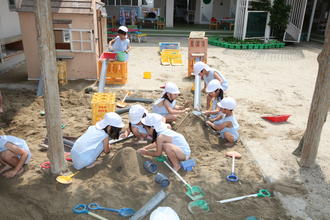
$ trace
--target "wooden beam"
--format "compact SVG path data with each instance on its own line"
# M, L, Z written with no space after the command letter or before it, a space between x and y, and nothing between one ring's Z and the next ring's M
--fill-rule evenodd
M36 5L35 10L36 16L36 24L38 35L39 52L41 73L44 79L44 104L46 115L47 134L49 142L49 146L48 157L51 163L51 172L54 174L59 174L67 169L67 165L64 159L64 149L62 137L60 110L60 105L58 81L56 62L55 43L52 21L51 0L36 0Z
M323 48L321 52L318 57L319 67L315 88L310 110L307 127L305 133L303 137L304 139L302 145L302 153L300 163L301 166L306 167L310 167L314 166L316 160L322 129L330 107L330 18L329 16L325 35L325 39Z

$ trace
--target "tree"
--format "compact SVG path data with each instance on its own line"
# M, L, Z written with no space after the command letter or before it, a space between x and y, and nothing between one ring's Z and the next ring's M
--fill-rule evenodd
M273 6L271 7L270 12L270 20L269 24L275 37L279 40L282 40L283 38L284 33L287 27L289 19L289 15L291 8L291 6L286 4L285 0L274 0Z
M312 101L306 130L303 136L303 140L301 141L302 151L300 165L304 167L309 167L314 166L317 155L320 139L321 134L323 126L326 120L327 115L330 108L330 16L329 16L326 29L324 45L322 50L318 57L319 69Z

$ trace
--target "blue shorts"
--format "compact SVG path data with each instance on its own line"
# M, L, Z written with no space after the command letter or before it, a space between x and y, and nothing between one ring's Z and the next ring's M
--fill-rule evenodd
M236 129L232 128L227 128L227 127L223 129L218 133L220 133L220 137L223 138L224 138L224 133L228 132L229 133L234 137L234 141L237 141L239 137L239 134Z

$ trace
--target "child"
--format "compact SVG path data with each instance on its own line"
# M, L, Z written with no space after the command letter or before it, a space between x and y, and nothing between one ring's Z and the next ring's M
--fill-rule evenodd
M218 107L219 105L221 111L225 114L225 117L217 122L218 123L213 123L207 120L207 124L216 130L219 131L221 138L223 138L228 142L224 145L228 147L233 146L238 139L239 138L239 134L237 130L239 129L239 125L233 113L233 109L234 110L236 106L236 102L233 98L229 97L223 99L218 103Z
M3 175L8 178L11 178L23 172L23 166L28 163L32 155L26 142L22 139L12 136L3 135L1 136L0 137L0 164L4 165L4 166L1 170L0 168L0 173L4 173Z
M141 120L149 135L153 136L153 143L142 148L137 151L143 155L155 157L160 156L164 151L173 165L173 167L177 172L180 168L180 161L183 161L189 159L191 152L189 145L183 135L176 132L168 128L166 124L162 120L161 116L155 113L151 113ZM155 151L148 151L152 149Z
M120 26L118 29L118 36L117 36L109 42L109 47L110 51L117 52L124 52L128 54L128 53L130 49L130 41L127 36L128 29L124 26ZM128 55L126 58L127 61L128 57Z
M134 135L135 136L141 140L142 140L147 137L147 132L142 123L141 124L141 119L145 117L148 112L143 106L139 105L134 105L130 107L129 114L129 127L125 136L128 136L131 131Z
M194 65L194 74L197 75L199 74L204 81L204 86L203 91L205 91L207 85L211 80L216 79L220 81L223 91L226 91L228 88L228 82L224 76L219 71L209 67L208 65L203 62L199 61L201 62L196 62ZM210 106L211 97L207 96L207 101L206 105L208 109Z
M216 79L215 79L211 81L210 82L207 86L206 91L211 98L210 109L202 113L206 114L204 115L210 116L210 121L213 122L221 119L223 115L220 110L220 109L217 105L223 98L223 90L220 81Z
M158 113L166 118L166 122L172 122L176 120L177 119L177 115L184 113L189 110L189 108L185 108L181 106L176 106L176 99L180 93L180 92L176 84L169 82L165 85L163 96L154 103L152 109L154 113Z
M0 113L3 113L3 108L2 99L1 90L0 92Z
M102 152L109 153L111 147L109 143L109 138L114 139L118 139L120 134L121 128L125 127L120 116L117 113L111 112L105 114L104 119L98 122L97 122L95 126L90 126L86 132L80 137L75 142L71 151L71 155L73 163L74 168L78 170L88 166L94 165L94 163L98 157Z

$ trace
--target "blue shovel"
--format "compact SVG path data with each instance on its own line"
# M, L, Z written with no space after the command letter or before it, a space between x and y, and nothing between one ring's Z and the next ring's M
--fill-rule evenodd
M135 211L134 209L129 208L125 208L117 209L107 208L100 206L96 203L91 203L88 205L88 209L91 210L104 210L112 212L117 214L121 216L128 217L134 215Z
M237 182L239 179L235 173L234 171L235 167L235 158L239 159L240 157L241 159L241 154L240 154L237 152L234 151L226 153L226 156L231 157L232 157L232 167L231 174L226 177L227 181L232 182Z

